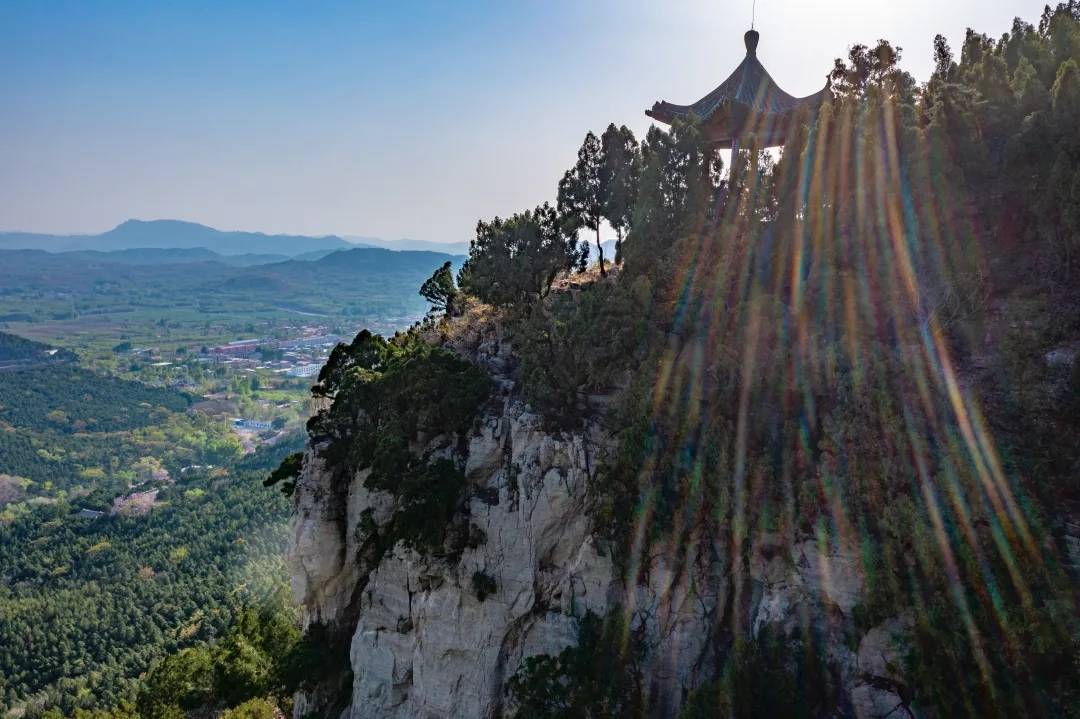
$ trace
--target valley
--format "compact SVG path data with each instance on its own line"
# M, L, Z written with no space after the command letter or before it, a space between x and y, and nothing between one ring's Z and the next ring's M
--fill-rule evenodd
M0 250L0 335L0 711L32 716L51 706L65 711L115 707L134 699L143 674L156 659L182 648L200 645L227 631L242 608L276 602L287 612L283 558L288 502L261 485L270 470L303 445L303 425L314 409L309 389L334 345L367 325L391 335L423 318L427 305L416 288L448 255L367 248L316 251L301 259L254 253L238 256L191 249L44 252L29 250Z

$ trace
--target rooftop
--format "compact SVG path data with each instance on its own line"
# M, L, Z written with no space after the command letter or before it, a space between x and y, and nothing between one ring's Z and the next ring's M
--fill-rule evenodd
M725 81L698 101L689 105L680 105L663 101L656 102L646 115L668 125L677 119L696 118L704 122L713 138L721 147L728 148L741 136L753 132L766 147L784 143L788 123L796 111L803 107L815 108L831 96L829 82L821 91L798 99L779 87L758 59L757 50L760 34L752 28L743 35L747 55Z

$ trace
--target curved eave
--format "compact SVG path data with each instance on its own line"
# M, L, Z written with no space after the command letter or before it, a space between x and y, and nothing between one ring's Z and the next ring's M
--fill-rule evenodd
M692 114L692 110L691 106L676 105L665 101L655 102L652 108L645 111L646 116L666 124L671 124L675 118L687 118Z
M831 98L831 88L827 84L822 90L801 98L791 97L789 102L785 102L786 107L779 109L761 106L761 103L744 101L737 98L725 98L710 101L706 107L701 107L702 101L689 105L679 105L663 101L654 103L652 108L645 110L645 115L662 123L671 124L675 118L697 117L705 121L709 121L727 106L745 113L760 116L777 116L790 114L801 108L814 108Z
M694 110L693 106L680 106L669 103L656 103L651 110L646 110L647 116L659 122L670 125L675 119L693 117L699 120L712 145L721 149L731 149L735 137L746 138L752 135L756 144L761 148L773 147L785 144L787 136L800 112L804 110L814 111L823 103L831 99L831 89L827 86L820 91L802 98L795 98L790 109L780 112L761 111L742 103L730 102L717 106L710 117L701 117Z
M831 95L829 84L816 93L800 98L793 97L780 88L766 70L748 44L748 53L739 65L724 82L692 105L679 105L663 101L655 103L645 115L669 125L676 118L696 117L712 123L720 113L730 116L777 117L792 113L803 107L815 107Z
M808 107L815 108L828 101L832 101L831 80L819 91L810 95L800 98L796 98L796 109L803 107Z

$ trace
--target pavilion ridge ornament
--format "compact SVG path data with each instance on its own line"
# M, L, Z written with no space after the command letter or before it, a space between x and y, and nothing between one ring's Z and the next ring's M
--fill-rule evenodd
M714 144L723 149L738 149L741 139L753 134L762 148L783 145L795 118L802 109L814 110L824 102L831 99L831 81L819 92L803 98L793 97L779 87L756 57L760 34L752 29L745 33L746 56L730 76L713 91L691 105L677 105L664 101L656 102L651 109L645 111L648 117L669 125L677 118L695 118L700 121Z

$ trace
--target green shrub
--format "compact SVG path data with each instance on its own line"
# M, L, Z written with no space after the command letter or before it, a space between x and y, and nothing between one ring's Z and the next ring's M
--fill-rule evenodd
M635 362L646 331L641 304L623 286L609 283L592 283L573 293L559 293L546 305L539 307L520 323L515 334L516 348L522 359L522 382L529 401L547 417L566 427L576 426L590 413L585 401L587 394L612 392Z
M477 570L473 574L471 580L473 591L478 600L482 602L489 596L495 594L497 590L497 585L496 580L485 572Z
M273 703L263 698L256 698L247 701L237 706L222 713L220 719L276 719L279 711L277 706Z
M372 467L371 486L391 491L398 476L422 464L421 459L412 455L408 445L419 438L466 431L480 406L490 393L491 381L481 369L446 350L428 345L411 334L401 335L389 343L365 331L359 334L351 345L338 345L321 374L319 384L313 393L333 398L332 404L315 415L307 425L313 441L321 446L320 453L343 476L350 477L357 469Z
M497 217L490 222L478 222L475 237L470 244L469 256L458 275L458 283L463 291L491 305L525 307L545 296L559 272L584 268L588 253L587 248L563 228L556 210L546 203L533 210L517 214L504 221Z
M279 657L284 686L291 692L304 688L309 688L321 681L350 673L349 644L350 637L347 633L335 630L324 623L316 621L310 624L300 641L296 643L291 651Z
M389 341L362 331L351 344L336 347L313 392L333 401L309 421L309 431L322 456L343 481L350 479L358 469L370 468L365 487L391 493L397 500L397 508L388 525L379 529L371 522L364 535L377 537L377 552L386 551L400 541L419 552L436 552L443 543L446 527L463 498L465 479L458 467L448 459L434 460L414 454L413 445L439 435L467 432L491 389L491 380L481 369L448 351L420 341L413 332L400 335ZM289 460L275 474L297 470Z
M629 719L646 716L645 698L642 694L642 677L637 667L642 649L636 640L626 641L627 632L626 619L617 607L603 619L590 612L579 622L578 645L565 648L558 656L542 655L528 658L506 685L506 693L512 697L517 708L515 716L521 719L560 719L564 717L577 717L595 719Z
M833 669L828 664L817 641L808 646L801 637L786 637L775 626L767 625L760 630L756 639L737 641L725 658L718 678L691 692L684 703L679 719L711 719L716 716L731 719L765 719L773 717L811 718L837 715L840 711L838 688L833 679Z
M295 488L295 482L302 470L303 452L297 452L287 456L281 463L263 482L263 486L270 487L274 486L280 482L285 481L281 488L282 493L286 496L291 496Z
M465 476L450 460L441 459L398 477L391 490L398 498L398 508L392 517L386 536L388 548L400 540L407 546L420 552L433 552L441 546L448 523L462 501L465 487ZM369 479L369 486L381 488L388 485L373 485Z
M249 607L239 613L227 633L215 643L182 650L165 658L150 669L139 690L137 704L140 716L153 718L180 717L187 711L216 706L234 706L271 696L286 697L297 689L309 669L324 666L310 659L317 656L322 663L331 653L325 636L314 634L319 645L317 652L312 649L312 629L303 641L291 608L280 597L260 608Z
M153 719L183 715L181 710L198 708L211 700L214 695L214 669L212 652L204 646L183 650L167 657L152 668L138 695L137 708L140 716Z

